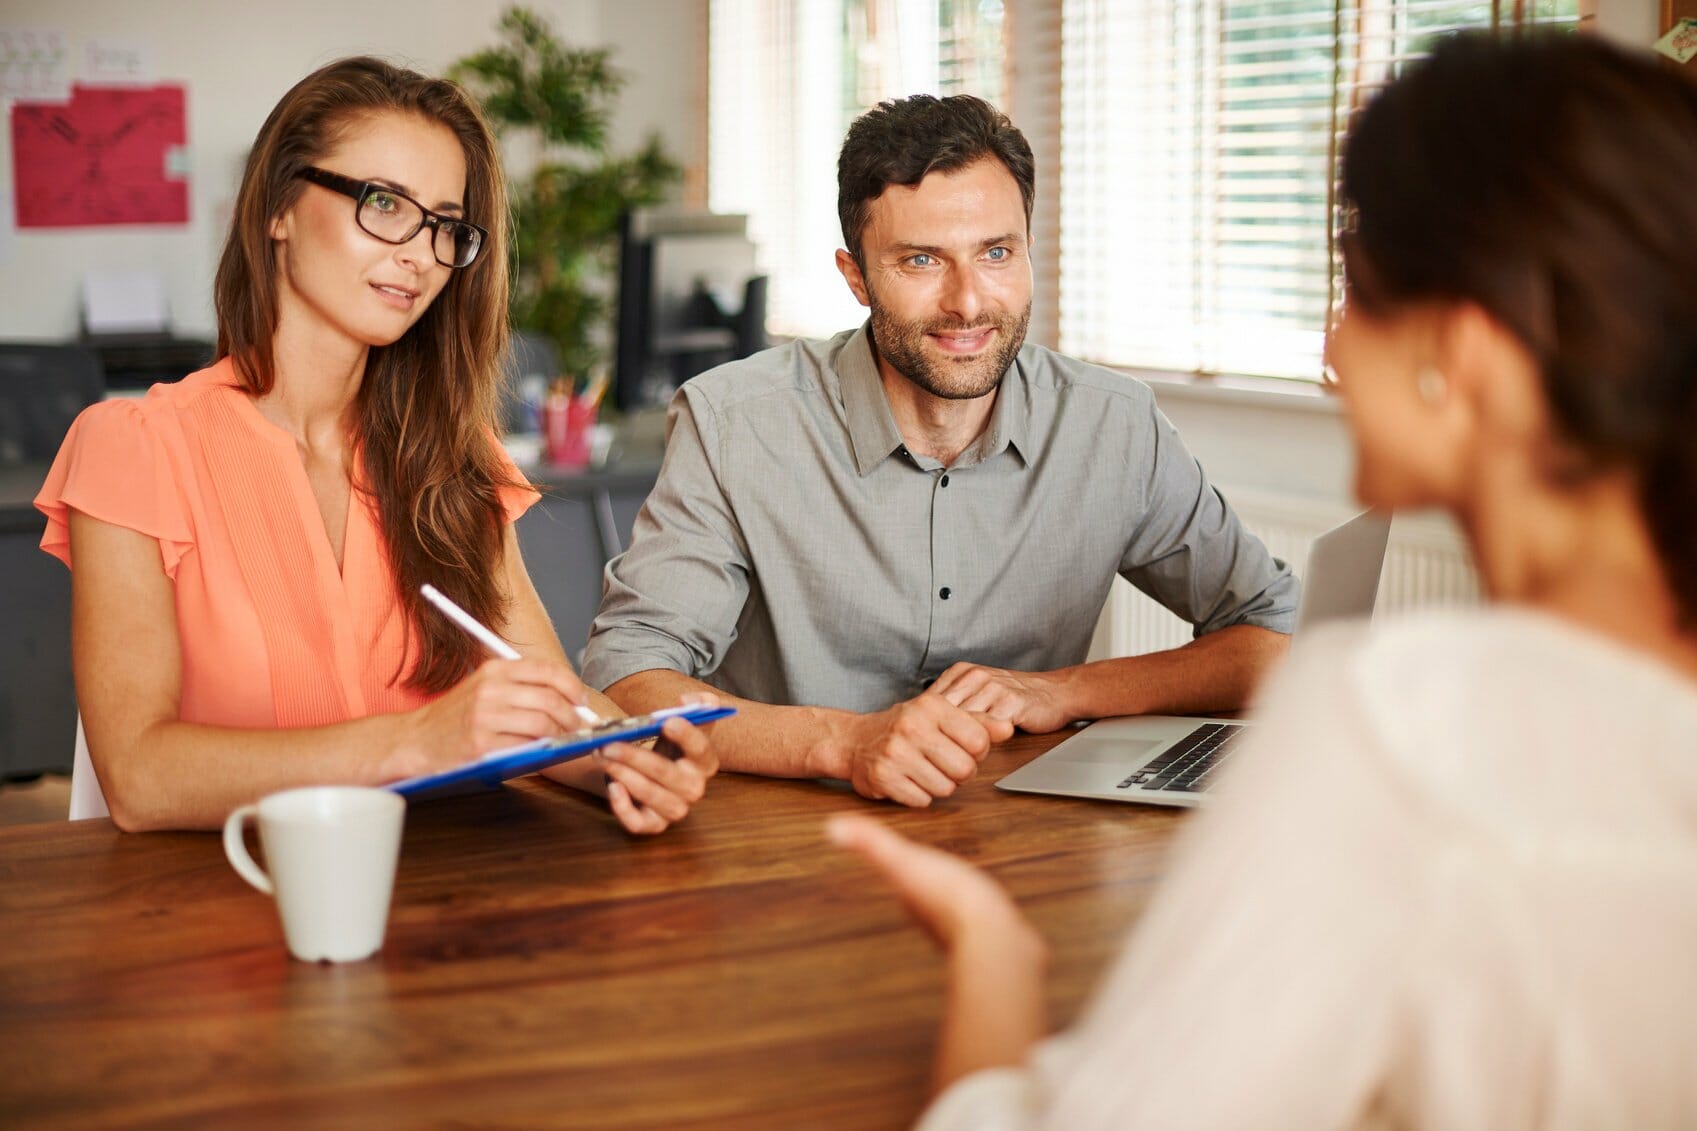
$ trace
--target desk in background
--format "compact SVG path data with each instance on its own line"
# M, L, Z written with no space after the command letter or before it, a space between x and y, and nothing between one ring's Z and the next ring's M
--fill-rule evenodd
M47 770L69 770L76 725L76 710L70 658L70 571L38 548L46 520L31 504L45 476L45 465L0 466L0 624L6 627L0 639L0 777L24 776Z
M629 839L607 812L570 791L530 777L493 793L415 805L409 810L386 946L375 959L342 967L305 965L287 958L274 909L228 867L216 834L121 834L106 820L0 829L0 1049L0 1109L8 1126L542 1126L663 1129L892 1128L909 1125L923 1104L943 994L941 961L880 880L823 839L823 817L846 808L873 812L902 831L980 862L1010 887L1052 947L1052 1021L1070 1023L1145 902L1185 817L1181 811L1000 793L990 784L1059 738L1022 736L990 753L978 778L927 811L870 803L826 784L721 775L686 822L655 839Z
M628 544L635 518L656 481L661 458L658 448L650 452L639 448L601 468L572 474L545 467L528 467L523 470L543 489L543 499L518 521L517 528L526 566L569 658L578 667L601 596L603 567Z
M215 343L210 339L178 338L167 332L146 334L126 334L85 337L80 344L94 352L100 361L107 390L124 390L139 394L155 383L179 381L183 376L210 365L216 356Z

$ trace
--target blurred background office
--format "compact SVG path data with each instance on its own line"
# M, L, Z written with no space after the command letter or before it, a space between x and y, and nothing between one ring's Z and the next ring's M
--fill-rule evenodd
M1648 47L1694 0L815 0L531 0L532 18L565 49L601 50L618 81L604 93L597 147L551 146L517 124L502 135L519 204L519 289L511 429L534 432L549 389L595 398L603 428L588 464L548 467L539 441L515 441L551 493L520 528L532 570L569 653L582 647L605 560L619 551L658 465L664 399L692 374L790 335L829 335L863 317L836 273L835 156L847 123L881 98L920 92L979 94L1005 108L1032 141L1039 163L1032 340L1151 379L1163 407L1251 525L1299 569L1310 535L1348 513L1349 449L1335 409L1317 392L1328 316L1337 296L1332 213L1336 139L1351 108L1436 36L1451 28L1532 24L1577 29ZM245 151L269 108L298 79L330 58L373 52L433 73L512 42L504 0L418 0L396 7L300 0L286 7L167 0L8 0L0 14L0 619L12 629L0 654L0 778L68 765L75 714L68 655L68 576L35 547L42 522L28 503L68 421L87 402L181 376L210 358L212 281ZM550 162L623 171L598 181L588 282L566 300L545 281L578 271L540 262L566 240L535 209L536 173ZM1453 530L1399 521L1383 589L1391 605L1471 600L1475 582ZM1098 655L1172 646L1186 629L1127 591L1116 591L1098 633Z

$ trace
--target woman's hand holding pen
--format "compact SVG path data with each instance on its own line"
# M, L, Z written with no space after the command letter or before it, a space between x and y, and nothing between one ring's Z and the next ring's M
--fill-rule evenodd
M469 739L477 755L535 738L564 733L601 721L587 705L588 691L569 666L550 660L526 660L507 642L428 583L420 588L423 597L497 656L425 711L458 696L446 719L450 733ZM706 735L682 718L663 723L661 738L652 750L626 743L611 744L590 757L545 769L542 775L566 785L604 796L625 829L634 834L655 834L682 819L704 792L706 780L716 773L718 764ZM710 706L718 703L713 695L691 695L685 701ZM470 685L469 698L459 695Z
M389 771L395 779L444 770L504 747L580 729L584 725L577 708L587 702L588 692L579 678L563 663L540 659L488 660L438 699L408 714L406 733Z

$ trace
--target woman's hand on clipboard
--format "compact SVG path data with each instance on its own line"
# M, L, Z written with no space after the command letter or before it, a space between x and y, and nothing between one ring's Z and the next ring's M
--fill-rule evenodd
M704 794L708 780L718 771L718 759L706 730L680 718L670 718L663 724L661 738L652 748L632 743L615 743L578 762L564 763L543 772L556 781L605 796L610 808L627 832L637 835L655 835L683 819ZM716 696L691 694L685 701L693 705L717 706Z

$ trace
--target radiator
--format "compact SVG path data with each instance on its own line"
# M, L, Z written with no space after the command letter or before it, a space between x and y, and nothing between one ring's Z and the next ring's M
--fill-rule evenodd
M1473 604L1479 600L1478 582L1459 531L1441 515L1399 516L1393 523L1380 583L1375 617L1424 606ZM1304 576L1309 545L1315 536L1351 517L1358 510L1350 505L1239 490L1226 493L1229 501L1243 522L1266 544L1271 554L1288 562L1299 577ZM1096 630L1090 654L1092 659L1129 655L1177 647L1192 640L1192 627L1121 579L1116 579Z

